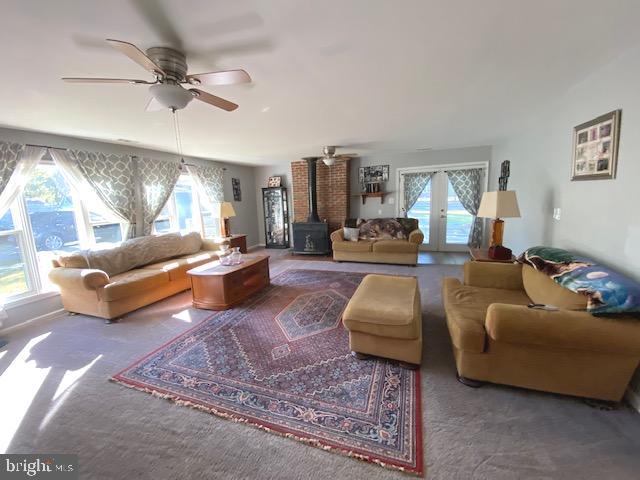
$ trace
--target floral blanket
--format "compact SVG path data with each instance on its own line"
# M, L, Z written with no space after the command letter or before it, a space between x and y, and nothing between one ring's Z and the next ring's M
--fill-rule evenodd
M356 219L346 219L344 227L359 228L359 240L389 240L394 239L406 240L412 231L418 228L418 220L409 218L387 218L365 219L360 218Z
M640 283L614 271L589 259L575 255L565 250L555 248L538 246L525 250L518 259L519 263L527 264L551 277L558 284L574 292L585 294L588 298L587 311L594 314L633 313L640 313Z

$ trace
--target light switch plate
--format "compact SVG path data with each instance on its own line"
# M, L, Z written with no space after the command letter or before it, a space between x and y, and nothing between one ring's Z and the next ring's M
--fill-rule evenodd
M560 220L561 216L561 208L557 207L553 209L553 219L558 220Z

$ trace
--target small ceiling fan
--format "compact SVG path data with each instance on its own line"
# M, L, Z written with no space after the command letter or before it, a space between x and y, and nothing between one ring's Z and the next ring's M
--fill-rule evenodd
M185 108L193 98L227 111L232 111L238 108L237 104L196 88L183 88L183 83L189 86L210 85L231 85L251 82L251 78L247 72L241 69L193 74L187 74L186 56L183 52L167 47L154 47L147 49L145 53L132 43L107 38L107 43L128 57L153 75L154 81L131 79L99 78L88 78L68 77L62 78L65 82L76 83L122 83L150 85L149 90L152 97L145 108L150 111L168 108L174 111Z
M325 165L330 166L334 165L336 159L348 159L353 158L359 155L355 153L341 154L336 155L336 150L337 146L324 146L323 149L323 156L321 158Z

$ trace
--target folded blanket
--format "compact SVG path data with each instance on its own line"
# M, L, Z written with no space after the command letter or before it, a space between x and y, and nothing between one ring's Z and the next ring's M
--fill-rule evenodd
M538 246L528 249L519 256L518 261L529 265L552 278L558 284L574 292L584 294L588 297L587 306L587 311L594 314L631 313L640 313L640 283L614 271L589 259L575 255L565 250L555 248Z

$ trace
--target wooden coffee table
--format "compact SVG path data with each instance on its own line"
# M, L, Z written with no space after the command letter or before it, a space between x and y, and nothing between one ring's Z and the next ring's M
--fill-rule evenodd
M227 310L270 284L268 256L264 255L243 255L243 263L231 266L220 265L219 261L209 262L186 272L191 282L193 305L196 308L215 310Z

